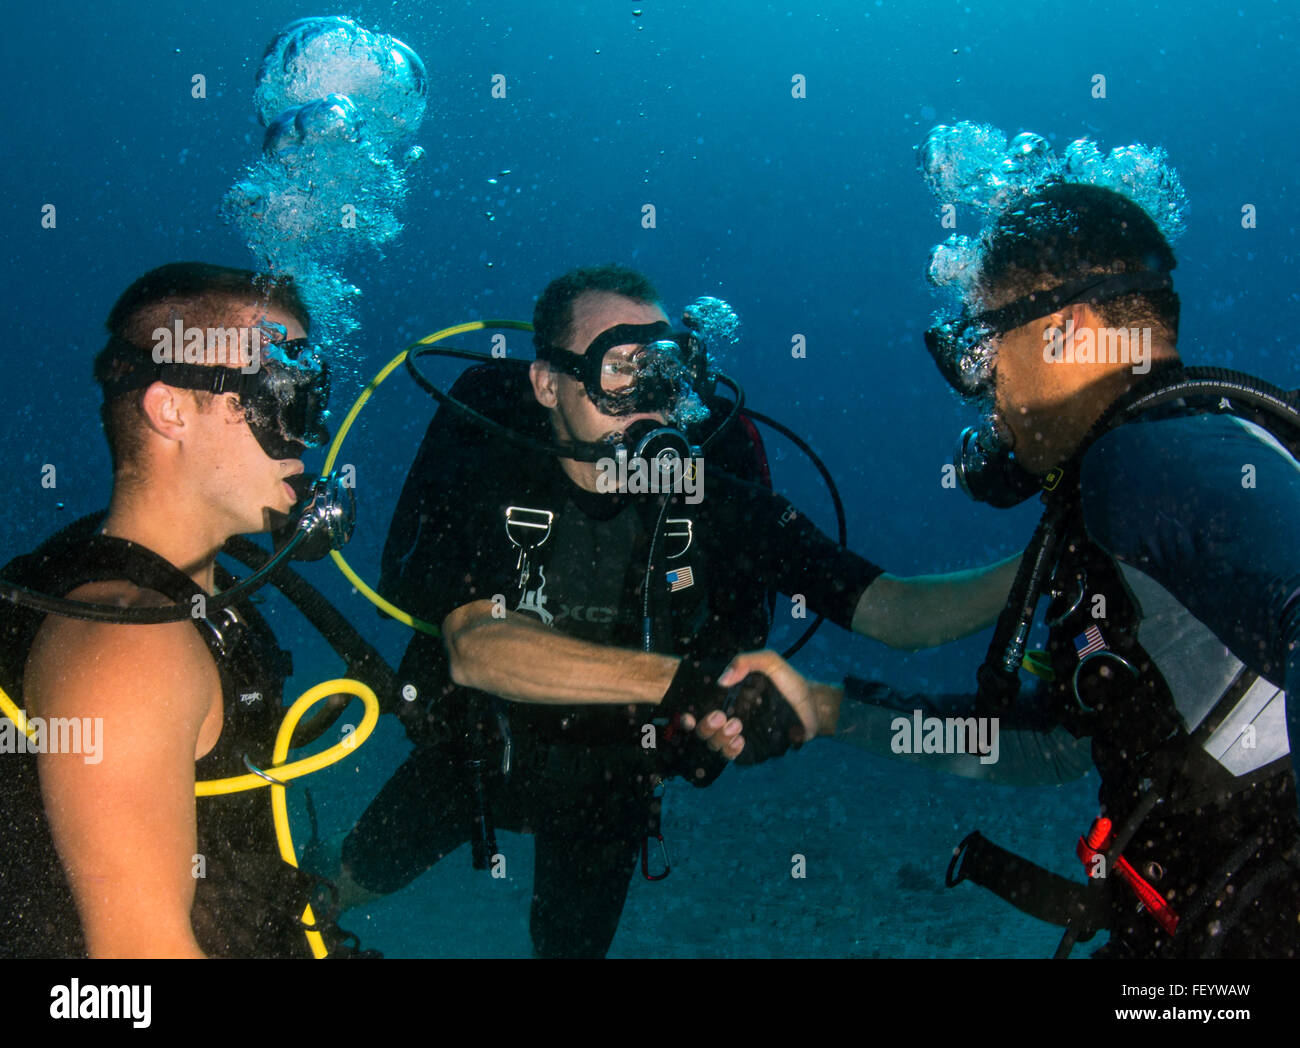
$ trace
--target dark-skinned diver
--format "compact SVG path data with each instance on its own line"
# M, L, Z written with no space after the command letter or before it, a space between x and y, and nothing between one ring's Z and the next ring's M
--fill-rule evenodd
M1095 767L1101 776L1099 817L1061 830L1083 863L1084 881L1057 876L972 832L953 853L947 883L980 883L1031 915L1065 927L1057 957L1103 930L1110 936L1094 957L1293 957L1300 953L1300 827L1295 786L1300 668L1300 553L1291 537L1300 514L1300 417L1296 396L1240 372L1183 365L1177 349L1179 303L1171 277L1176 257L1152 215L1120 191L1064 179L1039 188L997 215L979 242L978 269L963 311L931 329L926 339L937 366L959 393L985 406L985 423L963 434L956 465L970 494L995 506L1013 506L1038 493L1045 509L970 695L902 695L883 683L850 678L841 687L807 681L772 652L741 657L722 680L761 670L788 695L817 708L820 734L964 776L1015 785L1064 782ZM956 727L956 746L915 746L913 722ZM1026 652L1026 640L1041 596L1049 632L1045 652ZM971 742L984 724L1001 724L998 759L992 762ZM1118 343L1116 332L1129 334L1128 354L1098 350ZM1034 687L1021 687L1021 665L1036 676Z

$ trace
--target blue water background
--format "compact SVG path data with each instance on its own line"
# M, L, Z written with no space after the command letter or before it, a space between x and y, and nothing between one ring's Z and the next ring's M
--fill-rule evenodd
M1165 146L1192 200L1187 234L1178 245L1184 359L1246 369L1287 387L1298 386L1296 265L1295 7L1291 4L833 3L359 3L340 13L237 0L158 11L145 4L43 3L10 9L4 39L6 161L0 168L8 323L0 397L6 512L0 519L0 553L6 558L107 500L110 475L89 368L112 300L144 269L180 258L249 266L250 255L216 213L223 192L257 154L262 134L250 104L255 67L278 27L303 14L342 13L405 40L425 58L432 90L402 234L384 256L356 260L345 272L364 292L352 345L357 375L370 375L414 337L466 318L530 316L534 296L550 278L573 266L614 259L641 268L658 282L671 315L701 293L725 297L743 317L743 340L729 364L753 405L794 427L821 452L843 489L853 548L898 574L939 571L981 563L1021 547L1033 525L1033 509L996 513L939 484L956 433L969 419L931 367L919 339L936 301L922 278L930 246L947 235L916 170L913 150L933 124L968 119L1045 134L1057 148L1086 133L1107 149L1134 141ZM927 919L853 880L871 866L904 897L947 859L919 841L959 839L974 812L1012 839L1029 835L1041 861L1069 870L1071 842L1090 816L1094 784L1018 793L951 782L821 743L777 767L730 775L703 797L681 796L675 828L687 861L668 885L635 887L614 953L873 953L1041 953L1052 937L998 905L985 911L1001 930L954 944L943 930L975 896L926 894ZM395 954L526 952L527 875L516 874L507 903L461 853L363 922ZM819 848L842 886L801 905L783 900L794 842L767 839L771 873L727 892L827 914L831 897L848 913L746 939L707 908L718 870L690 852L715 846L752 871L768 811L804 820L804 851ZM390 511L433 404L399 372L360 421L344 459L357 465L360 524L348 558L373 579ZM968 687L987 635L929 653L901 654L827 627L798 661L809 675L838 680L847 669L916 689ZM345 827L400 759L405 740L387 724L372 745L315 787L324 832ZM407 634L376 615L326 563L304 569L396 662ZM769 441L778 486L831 529L830 506L813 471L778 436ZM278 629L297 659L296 691L337 670L338 660L276 600ZM337 390L336 419L360 388L356 379ZM825 924L858 924L861 935L840 939ZM57 206L57 229L41 229L41 206ZM1259 228L1241 228L1242 205L1255 204ZM507 98L490 97L492 74L507 76ZM191 98L193 74L207 76L207 99ZM1107 98L1091 98L1093 74L1106 75ZM793 75L807 76L807 98L791 98ZM656 206L657 228L641 228L644 203ZM807 359L790 356L794 334L806 336ZM43 465L57 467L57 488L41 487ZM676 934L662 934L659 912L671 912Z

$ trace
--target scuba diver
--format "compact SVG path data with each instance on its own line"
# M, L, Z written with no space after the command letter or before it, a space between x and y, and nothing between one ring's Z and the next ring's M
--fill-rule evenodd
M386 543L379 589L388 599L441 629L415 635L399 670L407 700L399 711L416 747L350 831L303 860L338 885L343 908L396 891L468 840L474 865L502 877L507 856L496 846L496 827L535 835L535 879L529 929L539 957L604 957L614 936L638 857L647 879L666 877L667 853L659 851L651 873L650 843L663 843L658 823L663 780L674 775L707 787L730 761L758 762L798 744L814 726L809 708L793 709L761 674L722 688L717 677L734 654L766 644L775 591L803 595L809 608L841 626L901 647L922 647L959 637L990 624L1014 575L1014 560L951 576L899 579L833 542L768 486L761 443L747 419L722 428L730 401L712 394L701 344L690 331L673 331L649 280L624 266L578 268L550 282L534 307L534 362L494 360L467 370L442 400L408 476Z
M804 680L772 652L742 657L720 683L756 670L769 676L785 694L817 708L820 733L957 774L1011 784L1050 784L1074 779L1096 766L1102 815L1077 838L1087 884L1049 872L972 832L954 852L947 884L973 880L1033 916L1066 927L1057 957L1104 929L1110 938L1093 957L1293 957L1300 953L1300 841L1295 768L1296 692L1300 679L1300 552L1292 538L1300 512L1300 417L1294 396L1237 372L1183 366L1177 348L1179 301L1172 284L1175 255L1151 214L1129 197L1104 186L1057 180L1003 210L981 237L974 295L961 313L926 334L935 363L958 392L985 405L985 423L962 434L956 464L970 495L1003 508L1040 493L1045 507L971 695L903 696L882 683L847 678L843 689ZM967 726L991 719L1001 724L1000 758L992 764L970 750L926 754L896 742L913 716ZM1036 604L1048 594L1046 652L1025 652ZM1037 675L1036 687L1021 689L1021 666Z
M108 512L76 522L0 571L6 601L0 604L1 736L0 880L5 903L0 920L0 957L280 957L356 954L336 928L319 927L311 949L300 918L317 882L280 855L261 789L196 801L196 781L265 774L272 766L289 657L215 556L233 535L269 530L300 500L304 449L326 441L327 368L307 343L308 314L292 282L202 263L174 263L146 272L119 297L108 318L109 341L94 363L114 473ZM320 721L301 730L300 739L324 729Z

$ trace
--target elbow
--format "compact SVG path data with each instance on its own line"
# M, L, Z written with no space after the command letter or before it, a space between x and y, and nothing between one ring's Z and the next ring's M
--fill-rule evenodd
M876 638L891 649L910 653L918 652L943 644L943 639L937 639L931 635L918 632L896 631L885 631Z
M481 661L480 654L483 638L482 629L493 622L493 603L489 600L480 600L458 607L447 615L442 624L442 633L448 656L451 679L456 685L464 687L475 687L479 678L476 668Z

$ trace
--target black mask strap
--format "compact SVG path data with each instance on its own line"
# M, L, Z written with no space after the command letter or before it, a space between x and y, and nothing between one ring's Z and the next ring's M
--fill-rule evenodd
M117 336L112 336L95 360L94 377L104 390L106 400L111 400L124 393L146 388L157 380L171 387L215 394L230 393L245 395L253 389L257 381L256 369L248 371L237 367L157 361L151 349L141 347ZM307 340L294 340L305 344Z
M1167 272L1142 271L1118 274L1093 274L1051 289L1033 292L1002 307L975 315L969 322L998 333L1006 333L1034 320L1051 314L1066 305L1079 304L1094 304L1141 292L1147 293L1171 290L1173 281Z

